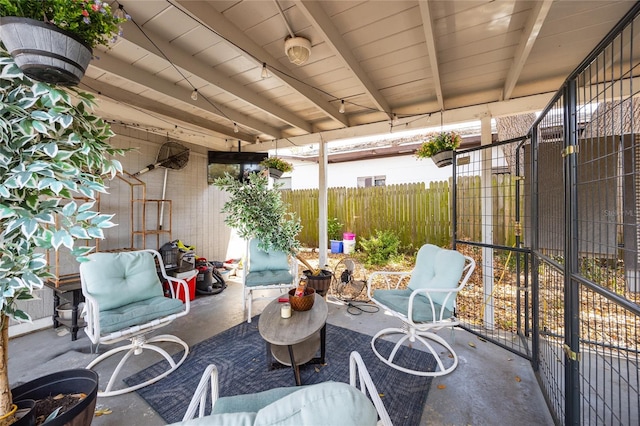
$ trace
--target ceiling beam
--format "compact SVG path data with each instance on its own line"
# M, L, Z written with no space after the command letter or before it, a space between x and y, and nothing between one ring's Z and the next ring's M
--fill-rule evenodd
M533 7L521 36L518 46L517 46L514 58L505 80L505 84L503 90L502 100L509 100L522 71L532 49L538 37L541 28L553 3L553 0L534 1Z
M421 118L414 117L405 123L390 129L387 121L350 127L350 128L325 131L318 133L265 142L260 145L262 151L275 148L276 144L280 149L319 143L321 139L326 142L351 138L402 132L410 130L425 129L432 127L436 124L430 122L430 114L426 114ZM455 109L443 111L442 125L448 125L478 120L483 117L488 116L493 118L543 110L557 92L550 92L531 96ZM255 145L248 145L245 151L259 151Z
M123 32L125 40L165 60L165 55L171 63L221 89L235 97L255 107L292 126L309 133L313 131L312 127L308 122L250 90L244 86L235 82L227 76L213 68L197 60L192 56L183 52L170 43L162 39L161 35L146 29L144 34L137 28L132 25Z
M433 83L438 105L440 110L444 110L444 102L439 69L433 24L430 12L429 0L424 2L419 2L419 7L423 23L423 27L427 48Z
M322 36L326 43L337 53L338 57L344 64L349 69L353 72L368 96L372 99L377 108L387 114L390 119L394 118L391 109L386 100L375 86L361 66L359 62L346 43L328 15L327 15L318 1L312 1L304 0L296 3L305 16Z
M196 101L191 100L191 90L178 86L139 68L135 68L124 62L119 60L107 53L103 53L99 61L92 62L92 66L117 76L135 83L164 95L172 97L181 102L192 105L196 105L197 107L231 122L241 122L247 127L262 133L276 137L282 137L280 130L255 119L242 114L237 111L221 105L217 105L210 103L202 96ZM229 126L229 131L232 131L232 126Z
M252 40L213 7L206 2L181 0L172 2L179 4L181 8L192 16L194 20L218 34L242 54L251 56L258 64L267 63L273 74L303 96L329 117L347 127L349 126L347 117L343 114L339 113L338 108L328 102L313 88L303 83L299 80L279 71L275 64L279 64L278 60Z
M250 141L254 139L253 135L242 132L236 133L230 132L227 126L221 125L206 119L152 100L112 85L85 76L81 81L81 85L84 86L83 90L91 91L97 95L102 96L123 104L123 108L130 106L147 111L151 112L170 122L178 120L193 126L201 128L203 133L215 132L221 134L222 138L239 139Z

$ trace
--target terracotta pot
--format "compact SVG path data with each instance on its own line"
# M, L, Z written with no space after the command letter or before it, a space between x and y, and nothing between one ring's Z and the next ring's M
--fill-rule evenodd
M76 86L82 78L92 57L92 49L73 34L60 29L54 25L33 19L17 17L1 17L0 22L0 37L8 51L25 75L33 79L47 83L69 86Z

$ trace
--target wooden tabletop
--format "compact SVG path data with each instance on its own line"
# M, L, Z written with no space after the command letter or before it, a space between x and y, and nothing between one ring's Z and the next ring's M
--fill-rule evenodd
M264 340L275 345L294 345L304 341L317 332L325 325L328 314L328 307L324 299L315 293L314 306L308 311L298 311L292 310L292 316L289 318L281 318L281 305L283 304L278 302L278 297L267 305L260 316L258 327L260 333Z

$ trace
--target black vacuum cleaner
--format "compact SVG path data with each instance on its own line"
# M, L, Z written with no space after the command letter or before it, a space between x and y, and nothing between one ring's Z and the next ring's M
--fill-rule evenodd
M196 279L196 295L215 295L220 293L225 289L227 285L223 277L217 269L215 263L209 262L204 258L196 258L196 268L198 271L198 275Z

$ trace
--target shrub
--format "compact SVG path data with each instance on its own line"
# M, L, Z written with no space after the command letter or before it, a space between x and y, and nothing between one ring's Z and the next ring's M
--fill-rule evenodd
M336 216L328 219L327 224L327 231L329 240L341 240L341 234L343 225Z
M360 242L360 246L366 257L365 262L367 266L376 265L384 265L393 260L397 259L399 255L398 253L401 243L399 236L392 230L383 230L385 231L376 230L375 235L374 235L367 239L362 239Z

